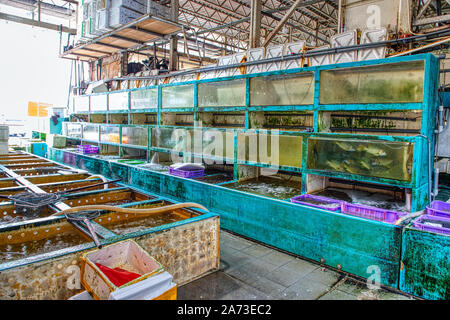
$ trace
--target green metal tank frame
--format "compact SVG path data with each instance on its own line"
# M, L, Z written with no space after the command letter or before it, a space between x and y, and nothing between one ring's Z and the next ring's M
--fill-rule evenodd
M287 201L278 200L189 179L179 177L134 166L100 159L60 149L50 148L49 156L52 160L113 178L122 178L123 183L168 199L197 202L220 215L221 227L322 264L368 279L372 274L374 266L379 267L381 284L427 299L449 299L450 262L448 258L450 254L450 237L393 225L311 207L294 204Z
M94 143L118 146L120 157L124 147L147 150L149 159L150 151L163 152L172 152L170 149L158 148L151 143L152 128L192 129L197 127L167 126L161 125L161 113L180 112L192 112L196 121L198 117L198 112L231 111L240 111L245 112L245 129L234 129L235 139L235 152L237 148L236 132L244 132L249 129L249 113L253 111L313 111L313 133L304 133L288 131L280 131L279 135L292 135L303 136L302 159L301 168L287 167L277 167L278 169L305 173L302 179L302 193L306 193L306 186L307 174L356 180L365 182L383 184L407 188L411 188L411 211L423 210L430 201L430 184L432 180L432 175L429 170L428 140L430 144L430 153L434 155L434 134L438 92L439 66L438 59L431 54L422 54L410 56L330 65L259 73L167 84L135 89L123 90L106 93L79 96L75 106L78 114L88 114L90 119L92 114L106 114L107 123L111 114L128 114L128 124L132 113L157 113L157 125L136 125L102 124L98 127L119 127L119 143L102 141L100 128L98 132L98 139L83 139L83 135L69 137L78 139L83 143ZM308 143L308 137L321 136L335 138L367 139L382 141L402 141L414 143L413 165L411 181L404 181L338 172L330 170L314 170L307 167L306 162ZM349 68L387 66L392 63L423 62L424 76L422 102L404 103L391 103L337 104L329 105L320 103L321 72L332 70L345 70ZM319 132L319 119L321 111L359 111L376 111L421 110L422 116L420 135L412 136L343 134ZM300 105L252 106L250 102L250 82L252 78L271 76L282 76L312 74L314 78L314 98L312 104ZM245 106L199 107L199 84L222 83L240 79L245 80ZM189 85L191 96L186 96L193 107L171 108L163 106L163 89ZM122 128L137 127L147 128L148 142L146 146L136 146L120 143L122 139ZM155 104L153 108L139 109L132 109L132 93L150 89L156 91L149 102ZM238 161L236 154L232 163L250 165L262 167L271 167L266 164L244 161ZM99 111L93 100L100 97L104 100L104 111ZM123 95L122 99L116 104L110 97L114 95ZM65 132L67 136L67 125L74 126L82 124L64 123ZM269 132L266 130L251 129L257 132ZM235 179L237 179L237 169L235 165ZM88 125L96 125L90 121ZM84 104L79 103L80 98Z
M250 130L249 113L253 111L313 111L313 133L295 132L278 132L282 135L302 135L302 167L283 167L279 169L302 173L302 193L305 193L306 179L309 174L389 185L412 189L411 211L422 210L430 201L429 189L431 181L429 169L428 139L430 143L431 154L434 154L434 132L437 103L437 91L439 76L439 61L431 54L417 55L376 60L260 73L161 85L124 91L128 97L123 110L118 106L109 105L111 93L105 94L105 110L99 110L92 102L93 95L83 97L88 103L84 111L77 110L77 114L87 114L90 121L93 114L106 114L107 123L111 114L128 114L128 125L100 124L98 126L118 126L121 139L123 127L147 127L148 146L137 146L102 141L99 134L96 140L86 140L81 136L68 136L83 143L94 143L119 146L119 156L124 147L146 150L149 156L151 151L173 152L169 149L159 148L151 145L152 130L160 128L177 128L194 129L190 127L161 126L161 116L162 112L192 112L196 121L199 112L216 112L240 111L245 113L245 129L233 129L235 153L237 149L237 133ZM290 203L196 181L78 154L69 151L49 148L49 157L53 160L64 163L112 178L121 177L125 183L154 193L183 201L195 201L220 214L221 227L304 257L367 279L372 266L378 266L381 273L381 283L421 297L433 299L448 299L450 273L448 237L332 212ZM319 100L321 71L358 67L383 65L412 61L424 61L423 98L421 102L407 103L375 103L322 105ZM307 163L308 139L316 136L339 138L365 139L387 141L404 141L414 143L412 181L403 181L328 171L309 170ZM422 110L421 135L413 136L353 135L320 132L319 123L320 111L393 111L398 110ZM314 71L314 99L311 105L267 106L250 106L250 79L256 77L293 74ZM245 106L199 107L198 102L198 86L202 83L218 82L245 78ZM193 106L188 108L163 108L162 103L162 88L186 85L194 85ZM131 109L131 92L153 89L157 92L156 105L146 109ZM157 113L157 122L156 126L130 125L130 118L133 113ZM234 154L235 179L239 178L237 174L237 164L267 167L265 163L254 163L238 160Z

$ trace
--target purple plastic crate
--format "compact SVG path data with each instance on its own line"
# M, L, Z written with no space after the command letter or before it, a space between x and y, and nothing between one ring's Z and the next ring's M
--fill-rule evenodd
M99 152L99 148L98 146L90 145L78 145L77 147L77 151L82 153L85 154L90 154L97 153Z
M413 227L420 230L428 231L446 235L450 235L450 218L439 217L432 215L422 215L412 223Z
M181 177L188 178L196 178L204 176L204 169L196 170L186 170L176 169L169 167L169 174Z
M379 221L390 223L393 223L401 217L405 215L405 213L383 209L374 207L356 204L346 203L348 202L341 202L341 212L343 213L352 215L369 219Z
M434 200L431 204L431 206L428 206L426 210L427 214L430 215L447 218L450 218L450 203Z
M328 210L333 211L337 211L341 209L341 203L345 201L331 199L326 197L313 195L309 194L304 194L306 195L301 195L291 198L290 201L294 203L305 205L309 206ZM305 201L306 200L311 200L319 202L323 202L327 204L315 204Z

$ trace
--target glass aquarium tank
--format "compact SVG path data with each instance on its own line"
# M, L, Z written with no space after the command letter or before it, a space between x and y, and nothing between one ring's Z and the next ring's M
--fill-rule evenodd
M148 135L147 128L143 127L122 127L122 144L127 144L139 146L147 146L148 140Z
M176 86L168 86L162 88L162 108L194 108L194 85L178 85Z
M275 75L250 78L250 106L266 106L289 105L310 105L314 103L314 73L310 72L305 72L298 74L293 74Z
M74 111L76 112L80 112L89 111L89 96L85 95L77 95L79 96L74 96L73 100L74 104Z
M274 166L284 166L301 168L302 154L302 136L275 134L258 133L250 131L238 133L238 152L237 156L238 160L243 161L256 162L264 164L270 164Z
M109 104L109 110L128 110L128 92L111 92L109 95L109 101L108 106Z
M83 139L84 139L92 141L98 141L99 137L99 126L97 125L93 125L89 124L83 126Z
M98 94L90 96L91 106L91 111L106 111L107 109L107 94Z
M157 108L158 104L158 89L156 88L152 88L148 89L140 90L135 90L130 92L130 109L140 109Z
M180 151L184 151L186 144L186 139L188 134L188 130L173 128L152 128L151 130L152 147L175 150Z
M245 106L245 79L238 79L234 80L200 83L198 86L198 93L199 107L216 107L239 106Z
M82 138L82 128L81 124L71 123L66 123L66 135L70 137L77 138Z
M203 151L202 151L205 156L211 156L219 158L234 159L234 132L230 130L231 131L225 131L210 129L203 131L203 135L202 139Z
M308 144L307 167L309 169L340 172L344 173L382 178L405 181L410 181L412 172L413 148L413 143L407 142L395 142L376 140L344 139L329 138L308 138Z
M346 68L320 71L320 91L319 98L320 104L392 103L411 103L423 101L424 79L424 61L413 61L411 62L406 62L369 66Z
M102 142L106 142L119 143L120 139L119 138L119 131L120 127L118 126L101 126L100 129L100 139Z
M301 181L293 181L288 178L284 178L271 176L259 176L259 177L237 182L228 184L224 184L221 186L233 189L250 193L268 197L283 200L289 199L301 193Z

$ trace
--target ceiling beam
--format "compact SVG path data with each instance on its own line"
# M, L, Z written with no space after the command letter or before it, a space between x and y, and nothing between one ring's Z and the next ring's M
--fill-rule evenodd
M271 41L274 37L285 24L296 10L297 8L304 0L296 0L296 1L288 11L279 22L278 24L271 32L266 38L263 44L263 47L266 47Z
M47 29L56 31L60 31L74 35L76 34L76 29L69 28L64 26L60 25L53 24L41 21L38 21L13 15L0 12L0 20L4 20L11 21L27 25L44 28Z

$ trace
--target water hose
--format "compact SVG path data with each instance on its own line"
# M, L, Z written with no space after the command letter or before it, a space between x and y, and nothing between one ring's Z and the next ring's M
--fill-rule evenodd
M145 208L141 209L131 208L126 208L108 205L88 205L75 207L58 212L51 215L54 216L65 215L69 213L73 213L89 211L94 210L101 210L115 212L119 213L142 214L151 214L162 213L182 208L189 208L187 207L197 208L206 211L210 211L201 205L196 203L187 202L185 203L181 203L155 208Z
M109 180L102 175L94 175L89 177L86 179L91 179L100 178L103 182L107 182ZM105 183L104 189L108 189L108 185L106 184Z
M423 209L422 211L418 211L413 213L411 213L402 217L395 221L394 225L402 225L404 221L409 220L413 218L415 218L423 214L424 213Z

